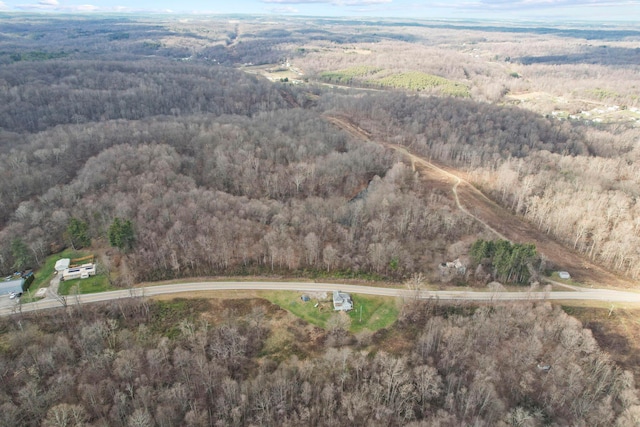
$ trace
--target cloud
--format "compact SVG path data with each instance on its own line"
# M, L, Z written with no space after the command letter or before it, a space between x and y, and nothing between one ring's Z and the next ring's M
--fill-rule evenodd
M5 11L10 9L9 6L8 6L2 1L0 1L0 11Z
M276 7L268 9L269 13L280 14L295 14L299 12L299 10L293 7L289 6L285 6L281 7Z
M15 8L21 10L56 10L56 8L52 6L39 4L26 4L22 5L16 5Z
M44 11L49 10L57 10L59 7L59 2L56 0L42 0L37 3L32 4L17 5L16 8L26 10L40 10Z
M330 3L330 1L328 0L261 0L265 3L286 4L307 4Z
M391 3L394 0L260 0L265 3L280 4L294 4L298 5L311 4L328 4L336 6L347 6L352 7L367 6Z
M134 12L135 10L129 7L125 6L102 7L91 4L69 5L61 5L58 0L41 0L37 3L17 5L14 8L18 10L26 10L49 11L72 13L104 12L116 12L120 13L125 12ZM0 1L0 10L3 10L2 7L3 2Z
M367 6L383 4L387 4L392 2L392 0L335 0L330 3L340 6Z
M102 9L97 6L93 5L86 4L84 5L79 5L71 7L70 9L74 11L81 12L92 12L97 11Z
M539 9L564 8L603 7L620 6L636 6L640 5L640 0L541 0L476 0L452 2L440 1L426 1L420 5L424 7L472 10L501 10L505 11Z

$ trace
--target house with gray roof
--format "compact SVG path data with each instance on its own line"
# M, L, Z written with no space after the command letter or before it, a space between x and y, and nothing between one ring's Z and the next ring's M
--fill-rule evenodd
M334 310L339 311L348 311L353 309L353 303L350 294L338 291L333 291L333 300Z

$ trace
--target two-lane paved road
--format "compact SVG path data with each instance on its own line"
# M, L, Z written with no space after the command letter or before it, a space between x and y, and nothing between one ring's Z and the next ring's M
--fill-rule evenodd
M602 289L590 289L582 291L540 292L484 292L462 291L423 291L418 295L412 290L355 285L322 283L296 282L196 282L153 286L75 296L66 296L67 305L83 304L136 297L145 297L169 294L175 294L205 291L262 290L283 290L309 292L319 291L324 292L331 292L335 290L340 290L354 294L360 294L412 298L417 296L422 299L435 298L442 300L492 301L543 300L573 300L636 303L640 303L640 293L636 293ZM60 300L48 298L37 302L22 305L23 312L63 307ZM0 315L8 315L15 312L15 308L2 307L0 311Z

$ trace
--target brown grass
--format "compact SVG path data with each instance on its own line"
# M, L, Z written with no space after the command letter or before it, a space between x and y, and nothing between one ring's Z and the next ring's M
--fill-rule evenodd
M569 314L581 321L584 327L590 329L601 348L611 355L613 360L624 369L633 372L636 384L640 384L640 306L636 304L635 307L623 307L618 304L606 307L596 307L592 305L571 303L571 305L563 305L563 309Z

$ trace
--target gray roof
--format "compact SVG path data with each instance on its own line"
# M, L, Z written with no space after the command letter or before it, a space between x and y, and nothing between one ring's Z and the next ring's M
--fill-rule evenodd
M351 298L349 294L338 291L333 291L333 302L335 310L342 310L347 311L353 309L353 304Z
M13 292L24 292L22 287L25 280L22 278L18 278L12 280L0 281L0 295L7 294Z
M68 258L64 258L59 260L58 260L55 265L55 270L59 272L63 271L68 268L69 268L70 263L70 259Z

